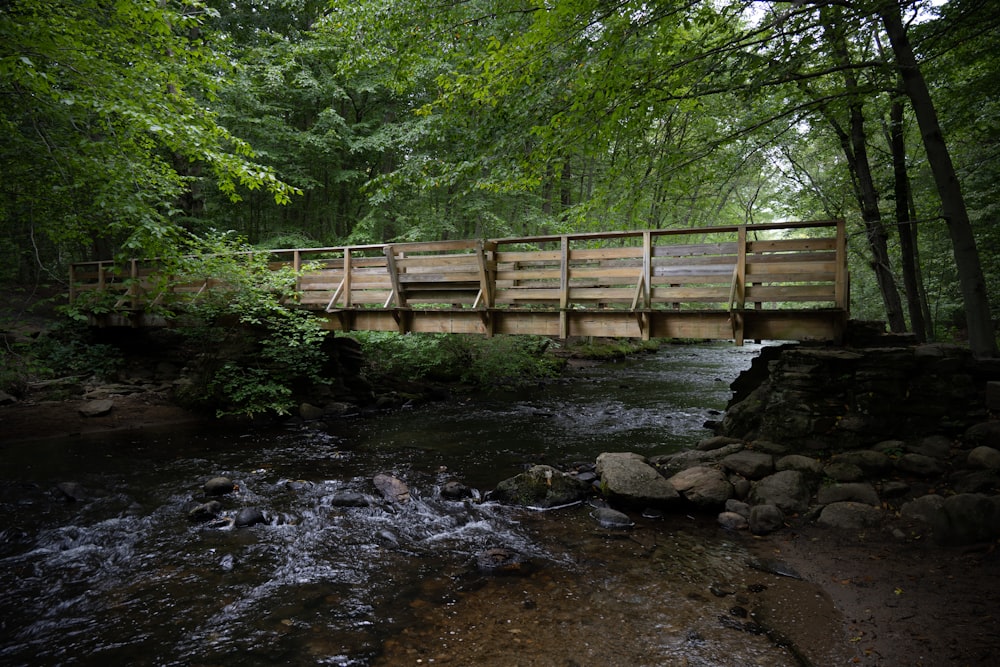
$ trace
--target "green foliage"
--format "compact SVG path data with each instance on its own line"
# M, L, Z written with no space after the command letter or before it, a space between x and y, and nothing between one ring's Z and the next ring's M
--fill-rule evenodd
M295 273L288 268L273 272L268 266L269 254L265 251L255 251L227 235L208 240L200 252L180 260L172 272L178 284L196 283L210 275L222 283L183 304L182 330L200 353L202 379L187 395L187 400L215 406L217 414L253 415L260 413L288 414L295 403L295 387L303 384L310 387L326 384L329 380L323 375L325 358L320 346L327 333L310 313L286 307L294 297Z
M84 379L93 377L103 380L111 379L124 363L121 352L115 346L93 341L93 331L79 322L67 321L32 339L0 347L0 390L19 396L25 395L31 382L68 378Z
M44 243L52 255L96 249L109 256L113 251L157 256L175 252L184 234L181 198L203 173L229 198L239 199L244 191L264 190L283 203L298 191L279 180L271 168L253 162L252 148L221 125L208 105L219 82L231 68L222 52L216 50L204 22L215 12L198 0L111 2L107 0L11 0L0 7L0 130L4 137L0 150L6 184L0 200L0 227L23 242Z
M445 334L401 335L389 332L354 332L353 336L361 342L369 374L374 377L463 382L485 389L520 386L556 375L562 366L562 361L544 353L549 341L543 338L530 336L499 336L491 338Z

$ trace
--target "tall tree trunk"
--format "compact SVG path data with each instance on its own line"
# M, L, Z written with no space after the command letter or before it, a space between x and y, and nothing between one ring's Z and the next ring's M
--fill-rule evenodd
M975 356L992 358L998 354L986 287L975 238L957 176L945 141L931 96L906 33L899 4L894 0L881 5L879 14L888 36L900 71L906 93L910 100L922 137L929 164L941 199L943 215L948 226L964 304L970 347Z
M880 213L877 189L874 182L867 150L867 135L864 125L863 105L857 79L851 66L850 56L840 22L841 7L821 8L821 20L835 58L844 68L845 89L850 98L849 115L849 131L845 131L833 117L829 117L840 139L843 150L853 173L853 180L872 257L871 263L882 298L890 331L897 333L904 332L906 328L900 296L892 270L888 251L887 234Z
M925 342L927 338L922 306L918 284L919 265L916 258L915 232L912 218L909 214L910 189L907 171L903 122L904 107L902 102L898 97L891 102L890 115L890 144L894 176L895 206L902 261L902 271L908 311L912 330L918 341Z

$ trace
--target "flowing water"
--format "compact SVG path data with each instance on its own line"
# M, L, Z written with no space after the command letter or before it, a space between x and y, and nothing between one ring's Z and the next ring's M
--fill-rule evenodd
M586 504L541 513L472 499L449 502L436 493L444 482L455 479L483 492L532 463L562 465L593 460L602 451L671 452L707 436L702 424L726 406L729 382L751 363L756 347L667 347L655 355L575 369L566 379L513 395L442 403L309 428L163 432L5 445L0 470L0 636L0 665L135 665L801 665L810 662L778 632L760 623L767 613L801 615L814 624L830 610L813 589L766 597L788 583L747 566L746 537L721 532L711 516L668 515L658 519L635 514L636 527L624 533L599 528ZM268 521L248 528L190 522L186 514L206 480L219 474L233 478L238 490L222 500L228 516L247 506L261 509ZM380 472L405 480L413 497L405 505L383 501L371 483ZM498 547L519 554L517 571L487 571L477 565L483 554ZM346 493L363 494L369 505L345 508L336 500ZM80 499L68 502L56 488L67 481L78 485ZM816 598L813 609L801 601Z

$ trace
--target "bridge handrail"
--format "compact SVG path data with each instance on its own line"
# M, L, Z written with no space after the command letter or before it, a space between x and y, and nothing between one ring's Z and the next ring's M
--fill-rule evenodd
M498 239L394 243L250 251L242 254L267 253L274 269L287 266L295 270L298 307L332 314L344 311L378 310L469 309L492 312L501 309L540 309L553 311L618 309L641 315L656 310L714 310L728 313L735 333L746 309L829 308L848 312L848 293L845 228L842 220L794 222L678 229L637 230L512 237ZM124 267L110 260L74 263L70 273L72 303L84 292L103 292L118 296L114 310L140 312L166 297L162 289L154 295L157 261L132 259ZM167 289L166 296L183 300L220 287L210 275L201 280ZM801 236L794 231L832 229L833 234Z

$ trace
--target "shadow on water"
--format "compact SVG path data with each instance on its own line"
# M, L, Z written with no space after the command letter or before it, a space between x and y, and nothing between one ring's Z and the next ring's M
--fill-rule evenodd
M0 502L6 519L0 534L0 664L269 665L402 665L406 664L579 665L806 665L752 619L778 577L749 568L740 537L722 533L710 517L635 518L636 527L626 533L600 529L584 505L542 513L471 500L444 500L437 490L451 478L485 490L532 462L592 461L602 451L631 450L653 455L687 446L705 435L701 425L729 399L728 383L750 363L754 348L670 347L655 356L577 369L568 382L548 384L524 393L468 403L450 403L331 425L327 431L306 429L97 437L7 447L0 468ZM221 499L227 517L249 506L262 510L266 522L246 528L189 522L186 511L203 497L202 484L218 474L232 478L238 491ZM389 472L410 486L411 501L399 505L383 500L372 485L372 475ZM484 555L514 554L507 568L484 567ZM820 600L811 620L834 616ZM77 483L73 502L57 485Z

